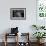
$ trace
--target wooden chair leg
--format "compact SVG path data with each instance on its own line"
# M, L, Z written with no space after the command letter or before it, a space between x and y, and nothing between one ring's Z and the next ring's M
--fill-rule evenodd
M16 41L16 45L14 46L18 46L18 35L17 33Z
M17 35L17 46L18 46L18 33Z
M7 46L7 32L5 35L5 40L4 43L5 41L5 46Z
M7 46L7 42L5 40L5 46Z

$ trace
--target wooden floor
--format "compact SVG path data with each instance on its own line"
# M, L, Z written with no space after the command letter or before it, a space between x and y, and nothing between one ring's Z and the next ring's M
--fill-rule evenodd
M14 43L10 42L10 44L9 42L7 46L15 46L15 41ZM30 42L30 46L37 46L37 43L32 42L31 44ZM3 41L2 44L0 41L0 46L4 46L4 45ZM46 46L46 44L45 42L44 45L41 46Z

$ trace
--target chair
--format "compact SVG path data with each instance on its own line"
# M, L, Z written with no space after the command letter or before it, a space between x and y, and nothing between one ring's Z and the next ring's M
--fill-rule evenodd
M25 37L27 40L19 43L19 46L30 46L29 37L29 33L21 33L22 41Z
M8 45L7 38L14 37L12 36L17 36L17 38L14 39L17 40L16 42L16 46L18 46L18 29L17 27L15 28L11 28L11 33L5 33L5 46L7 46Z
M17 38L14 39L17 39L17 41L16 41L17 44L15 45L18 46L18 34L17 35L16 34L13 34L14 35L7 33L5 34L5 46L7 46L8 42L7 42L7 38L9 37L10 38L10 36L17 36ZM9 36L7 37L7 36Z

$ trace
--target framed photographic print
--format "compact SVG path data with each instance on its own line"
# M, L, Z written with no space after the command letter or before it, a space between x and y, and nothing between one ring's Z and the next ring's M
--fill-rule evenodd
M37 9L36 16L36 24L40 26L41 24L41 26L44 25L42 26L46 25L46 0L37 0L36 3L36 11Z
M39 18L46 18L46 0L38 0L37 3L37 14Z
M26 18L26 8L10 8L10 19L13 20L25 20Z

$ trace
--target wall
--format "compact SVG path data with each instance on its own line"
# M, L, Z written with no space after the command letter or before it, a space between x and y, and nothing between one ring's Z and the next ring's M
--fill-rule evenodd
M33 32L31 28L32 23L33 24L36 24L36 0L0 0L0 34L3 34L5 32L10 32L9 28L13 27L17 27L15 26L19 27L19 32L30 32L31 37L32 36L32 32ZM10 8L26 8L26 20L10 20Z

